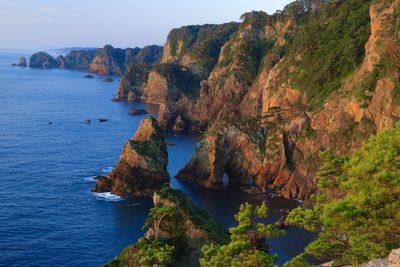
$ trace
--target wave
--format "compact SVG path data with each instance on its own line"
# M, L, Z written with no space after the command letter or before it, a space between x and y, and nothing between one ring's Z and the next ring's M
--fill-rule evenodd
M114 194L110 193L111 192L107 192L105 193L94 193L95 197L99 200L110 201L119 201L123 200L123 198Z
M94 182L95 180L95 176L90 176L92 177L88 177L84 178L84 181L90 182Z
M107 168L103 168L102 171L102 172L107 173L108 173L114 170L114 167L105 167Z

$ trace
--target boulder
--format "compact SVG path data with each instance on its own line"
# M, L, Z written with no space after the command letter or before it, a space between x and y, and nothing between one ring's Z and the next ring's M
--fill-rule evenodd
M105 182L104 178L99 179L92 191L103 192L102 188L107 192L111 192L117 195L124 196L141 196L152 197L155 191L160 190L165 184L169 183L169 175L167 171L168 156L167 149L162 131L157 122L154 118L149 117L142 120L138 129L134 136L124 145L122 153L114 171L110 173L106 178L110 180ZM110 187L104 186L110 183Z

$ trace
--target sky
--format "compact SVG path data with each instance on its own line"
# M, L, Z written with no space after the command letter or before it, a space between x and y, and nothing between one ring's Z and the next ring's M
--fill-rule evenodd
M101 47L105 44L110 44L116 47L140 47L151 44L164 45L168 34L171 29L186 25L239 21L241 14L254 10L263 10L270 14L281 8L294 0L144 0L140 1L136 0L0 0L0 48L17 49L45 49L71 47Z

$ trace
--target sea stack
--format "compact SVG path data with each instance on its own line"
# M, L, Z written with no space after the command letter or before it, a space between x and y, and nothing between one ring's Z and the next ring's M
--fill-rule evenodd
M124 145L122 153L118 162L114 170L106 177L97 177L97 182L95 186L92 190L94 192L111 192L120 196L141 196L152 197L154 193L162 188L165 184L169 183L170 178L167 170L168 158L167 149L162 131L158 124L157 120L152 117L149 117L142 120L138 129L134 136Z
M23 67L27 67L27 63L25 57L22 56L19 61L19 62L18 66Z

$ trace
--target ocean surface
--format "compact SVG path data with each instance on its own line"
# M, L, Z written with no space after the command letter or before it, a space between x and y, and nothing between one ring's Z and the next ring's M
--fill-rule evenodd
M154 114L157 107L136 103L117 103L110 101L118 86L118 76L113 83L105 83L97 76L93 79L83 79L84 72L65 70L42 70L9 66L17 61L24 52L0 51L0 239L0 266L98 266L110 260L125 247L135 242L143 233L141 228L152 204L151 199L136 198L124 199L108 194L93 194L90 190L94 184L93 176L107 174L117 162L123 145L135 132L143 116L132 117L127 114L132 107L143 107ZM192 199L227 227L235 225L233 216L242 202L260 203L265 200L270 208L270 222L276 221L287 210L296 206L296 202L278 198L254 196L228 186L218 190L204 189L180 182L172 178L171 185L188 193ZM311 234L297 228L286 230L286 235L270 241L271 252L280 254L277 263L281 264L291 257L298 254L311 239ZM191 135L167 136L168 141L175 142L176 146L169 146L169 171L172 177L190 158L198 141L197 136ZM109 120L103 123L97 122L101 117ZM92 124L82 123L87 119L92 119Z

